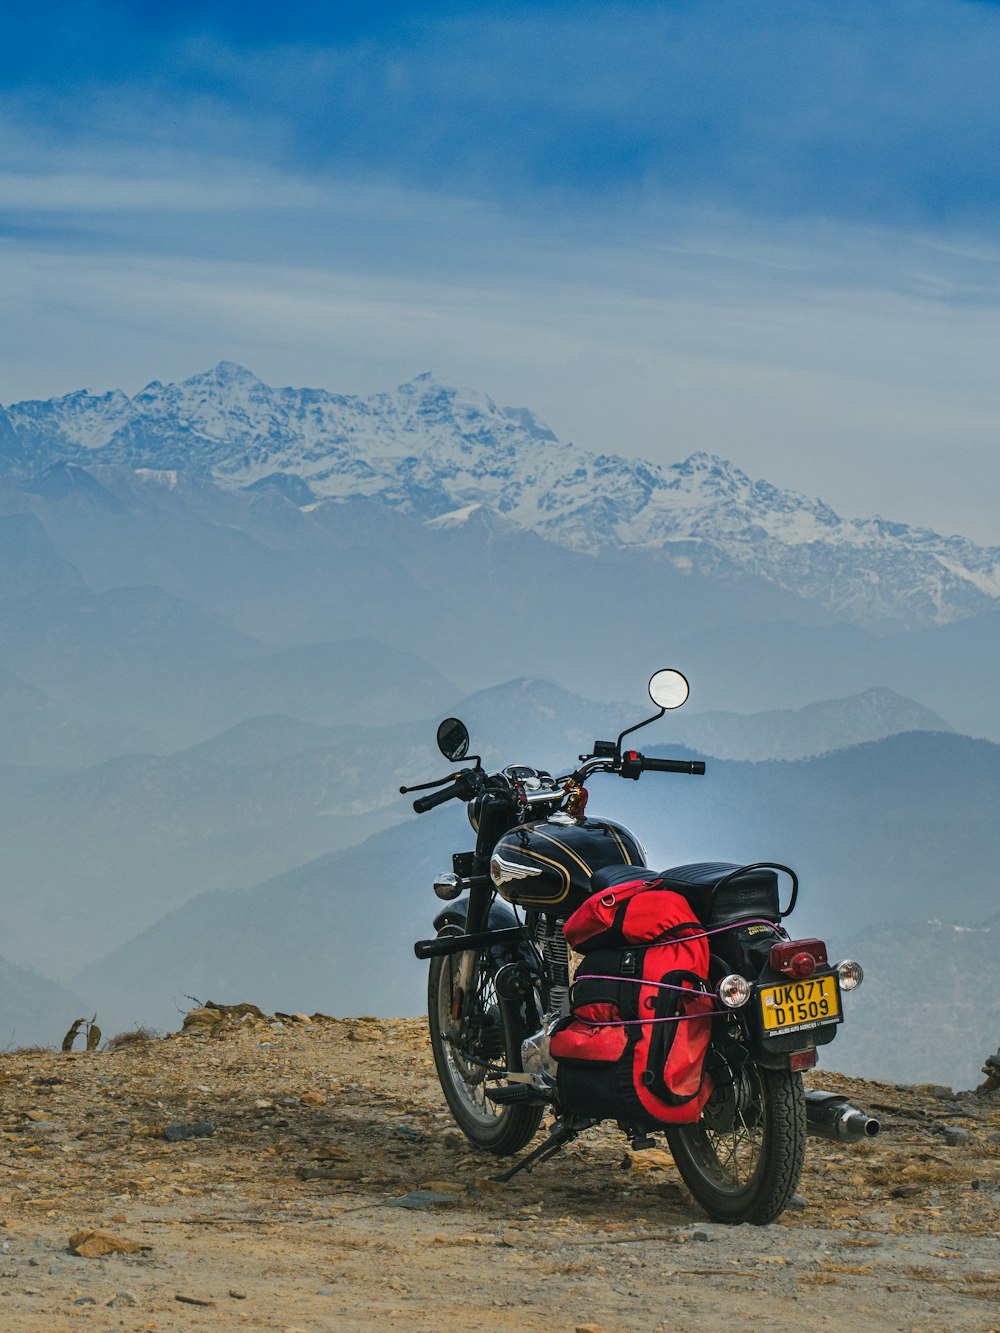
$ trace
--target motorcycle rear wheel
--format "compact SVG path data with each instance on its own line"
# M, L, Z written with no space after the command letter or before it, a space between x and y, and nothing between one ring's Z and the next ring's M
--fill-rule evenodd
M431 958L428 985L428 1009L431 1044L439 1080L449 1107L460 1129L473 1144L500 1157L514 1154L526 1145L537 1131L545 1107L530 1105L496 1105L486 1095L487 1065L507 1066L507 1019L495 991L488 962L481 954L475 959L472 983L473 1001L468 1017L460 1023L453 1018L459 970L459 954Z
M730 1223L769 1224L784 1210L795 1191L803 1165L806 1135L806 1109L801 1074L759 1067L747 1047L739 1045L728 1061L720 1060L716 1070L716 1090L697 1124L669 1126L665 1134L678 1170L695 1199L714 1220ZM723 1067L730 1078L717 1077Z

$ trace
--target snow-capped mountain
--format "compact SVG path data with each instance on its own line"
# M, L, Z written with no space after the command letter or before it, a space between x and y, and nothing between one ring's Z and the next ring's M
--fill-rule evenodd
M83 391L48 401L23 402L0 411L0 470L27 479L58 461L209 474L227 487L247 487L277 476L303 479L296 503L367 496L446 526L463 522L481 505L565 547L589 553L637 547L662 551L675 567L730 579L751 572L857 623L919 626L952 621L996 607L1000 594L1000 550L882 520L844 520L822 502L751 479L732 463L704 452L668 467L611 454L593 454L561 441L527 409L498 406L484 393L456 388L425 374L395 390L363 398L310 389L270 388L242 367L224 361L212 370L171 386L153 382L132 399L119 391L98 395Z

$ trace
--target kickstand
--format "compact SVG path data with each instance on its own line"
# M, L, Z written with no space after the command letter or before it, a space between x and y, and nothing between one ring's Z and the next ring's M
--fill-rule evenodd
M556 1123L548 1138L538 1147L505 1172L489 1178L496 1183L507 1183L522 1170L529 1169L553 1156L568 1142L578 1136L580 1130L564 1121Z

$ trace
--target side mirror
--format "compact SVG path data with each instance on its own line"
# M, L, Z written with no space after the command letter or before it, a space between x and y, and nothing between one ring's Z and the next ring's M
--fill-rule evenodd
M675 709L683 705L689 696L689 683L682 673L673 669L663 669L654 673L649 682L648 691L652 702L658 707L665 710Z
M461 760L468 754L470 738L466 725L460 720L456 718L448 718L441 722L437 730L436 737L439 750L449 761L454 762Z

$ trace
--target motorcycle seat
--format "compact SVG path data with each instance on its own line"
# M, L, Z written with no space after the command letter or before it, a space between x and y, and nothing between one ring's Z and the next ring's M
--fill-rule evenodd
M692 863L657 872L646 867L628 866L604 867L592 876L593 892L601 892L616 885L641 879L656 883L657 887L677 892L686 899L698 920L707 925L725 924L745 918L764 918L777 921L779 917L777 873L764 867L733 878L716 896L716 887L733 872L741 869L737 863Z

